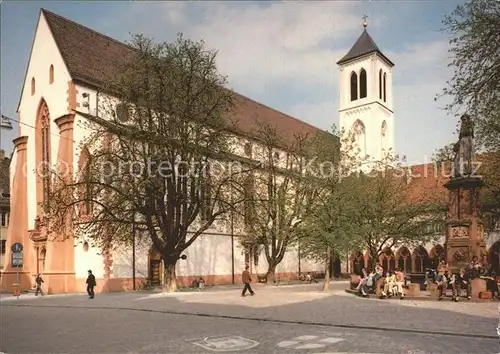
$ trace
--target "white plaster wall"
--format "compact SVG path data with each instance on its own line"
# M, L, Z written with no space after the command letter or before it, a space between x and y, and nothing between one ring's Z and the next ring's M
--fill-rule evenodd
M298 274L299 268L298 253L296 248L289 248L285 254L282 261L276 268L276 273L289 273ZM306 272L313 271L319 272L324 270L324 263L306 259L305 257L301 257L300 264L302 273ZM257 266L253 265L253 272L259 274L263 274L267 272L268 268L268 263L263 249L259 257L259 261Z
M112 277L120 278L133 278L133 257L132 246L126 248L122 247L119 247L113 251ZM148 255L150 247L150 243L145 240L141 242L139 240L136 245L136 255L135 260L136 274L136 278L144 277L144 278L148 277Z
M183 252L188 258L185 260L179 260L177 267L177 274L182 276L211 275L228 275L232 274L231 236L223 235L201 234L188 249ZM235 236L234 241L235 273L244 265L244 256L241 260L241 252L238 248L238 241Z
M75 274L77 278L86 278L88 274L88 270L92 270L92 271L96 278L104 278L104 260L102 255L100 255L100 250L96 248L93 248L89 245L88 251L84 251L83 244L77 241L75 243Z
M38 110L41 99L45 99L50 112L51 122L51 160L56 162L59 142L59 129L53 120L68 113L67 93L70 76L44 17L40 15L35 36L19 107L19 115L21 123L19 132L20 136L28 136L28 143L27 150L28 156L27 163L28 187L27 191L30 199L27 203L28 213L28 228L33 229L37 208L36 197L35 154L35 127ZM49 71L50 65L54 65L54 82L49 85ZM31 96L31 81L34 76L36 84L35 94ZM16 168L14 163L11 168Z

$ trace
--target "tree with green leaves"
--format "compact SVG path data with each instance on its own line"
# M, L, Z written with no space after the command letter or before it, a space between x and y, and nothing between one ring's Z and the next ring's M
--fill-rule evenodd
M162 256L165 269L165 290L176 291L176 264L183 254L198 238L207 229L242 201L231 194L236 174L243 173L243 168L235 169L237 158L230 143L228 118L233 110L233 94L224 87L226 79L218 74L216 67L216 52L205 49L203 42L194 42L179 35L177 42L157 44L142 36L135 36L131 44L136 53L125 61L118 77L109 78L110 85L105 91L113 93L100 110L100 118L78 111L79 115L87 119L85 126L88 134L80 149L87 152L75 179L69 179L59 175L51 192L49 216L53 229L67 227L69 214L76 234L82 235L105 252L109 248L130 245L135 230Z
M432 161L435 162L452 162L454 159L455 154L454 149L454 143L449 143L443 147L435 150L432 156Z
M436 237L436 226L442 226L445 219L446 212L440 204L430 196L416 193L406 170L394 162L390 165L382 165L368 174L360 173L344 179L341 187L344 191L341 226L351 239L351 244L357 245L357 249L364 249L368 251L372 260L377 264L379 255L386 247L391 248L404 245L409 247L427 243Z
M317 190L316 196L311 206L312 210L300 226L298 242L302 256L325 264L325 275L324 290L328 290L330 265L333 255L345 254L349 247L351 239L342 226L344 216L342 212L345 190L341 188L343 178L358 170L362 164L362 160L359 156L359 150L352 132L337 131L333 126L332 133L319 135L311 141L310 152L314 159L311 164L313 170L322 172L319 174L315 174L311 180L311 184L314 184Z
M294 244L297 238L297 228L311 212L311 206L318 190L315 185L310 183L313 172L307 164L308 147L313 137L300 133L285 137L272 125L263 122L256 131L256 140L259 147L254 149L252 159L260 162L261 168L248 175L244 184L245 196L245 206L239 209L246 226L247 236L242 239L242 244L248 248L256 250L261 247L264 252L268 266L266 281L271 278L275 281L276 268L281 263L290 247Z
M475 127L475 139L481 149L487 153L482 156L482 165L479 172L483 175L486 185L482 193L480 204L484 216L494 224L500 216L500 182L497 177L500 173L499 161L500 147L500 43L497 38L500 30L500 2L493 0L470 0L463 4L457 6L455 10L444 18L444 30L450 35L450 39L452 59L449 65L453 70L453 76L444 90L443 95L452 99L446 108L452 113L463 111L467 112L473 120Z
M458 5L454 11L443 19L444 29L450 36L452 61L448 64L453 70L453 76L443 93L453 101L446 108L453 113L464 111L468 113L474 121L476 138L486 149L495 151L500 149L500 43L497 38L500 31L500 3L496 0L469 0L464 4Z

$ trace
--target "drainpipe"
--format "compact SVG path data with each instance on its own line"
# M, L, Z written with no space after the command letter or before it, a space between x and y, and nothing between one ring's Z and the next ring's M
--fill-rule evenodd
M234 254L234 221L233 202L233 195L232 184L231 186L231 256L232 276L232 283L234 286L235 282L235 273Z
M135 217L135 213L133 214L132 233L133 240L132 255L132 263L133 281L133 290L136 290L136 236Z
M298 268L299 278L301 275L301 253L300 244L300 240L298 240L297 248L298 258Z
M96 101L95 116L98 117L99 115L99 109L98 105L99 91L96 91ZM134 285L135 287L135 282Z

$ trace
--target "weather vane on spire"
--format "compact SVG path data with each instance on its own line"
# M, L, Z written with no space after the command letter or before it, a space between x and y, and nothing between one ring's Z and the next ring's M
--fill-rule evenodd
M368 16L366 14L362 17L363 21L363 27L366 28L367 26L367 20Z

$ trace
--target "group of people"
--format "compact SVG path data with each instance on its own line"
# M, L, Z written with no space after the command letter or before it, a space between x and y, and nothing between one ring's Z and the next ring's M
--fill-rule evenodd
M93 275L91 270L88 270L88 276L86 280L87 292L89 296L89 299L94 299L95 294L94 292L94 288L96 285L96 280L94 275ZM36 275L35 282L35 295L36 297L40 293L41 296L44 296L44 292L42 286L44 282L44 281L40 273Z
M446 295L446 291L450 284L452 289L452 299L459 302L461 290L466 290L467 298L470 299L472 290L471 287L471 281L478 278L486 280L486 290L491 292L494 299L499 299L500 277L496 272L492 265L483 264L479 261L477 256L474 256L472 260L466 268L463 268L456 272L452 272L449 266L444 260L440 262L436 273L434 282L438 284L439 300L443 299Z
M487 291L491 291L494 299L500 299L500 274L497 275L493 267L480 263L478 257L474 257L467 267L458 270L452 271L449 266L444 260L440 262L436 269L427 269L425 283L428 290L431 283L437 284L439 300L442 300L446 295L447 290L451 285L452 293L452 300L458 302L464 290L466 293L466 297L470 300L472 291L471 282L473 279L480 278L486 280ZM369 274L364 267L361 272L361 278L356 290L364 297L377 292L377 286L380 286L382 297L387 297L398 296L404 298L404 288L406 281L406 277L404 273L401 269L385 272L381 266L377 265L374 271Z
M382 297L386 297L399 296L401 299L404 298L404 286L406 281L406 277L403 271L399 268L393 271L389 271L385 273L385 279L384 276L384 269L379 265L377 265L374 271L369 274L365 267L362 269L361 278L356 290L364 297L368 296L371 293L376 293L378 283L383 279L383 282L380 284L383 289L381 293Z

